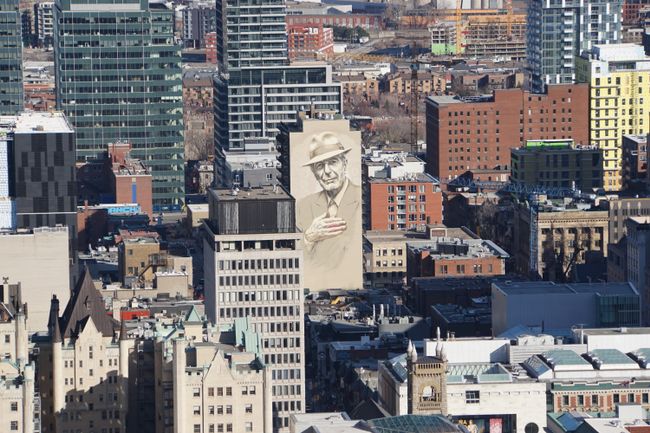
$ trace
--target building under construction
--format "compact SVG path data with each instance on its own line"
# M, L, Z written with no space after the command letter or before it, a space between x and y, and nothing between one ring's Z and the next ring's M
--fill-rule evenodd
M431 43L432 55L459 55L472 58L502 58L512 60L522 60L526 57L525 46L526 16L519 14L501 14L473 15L467 15L459 21L449 21L439 22L430 26Z

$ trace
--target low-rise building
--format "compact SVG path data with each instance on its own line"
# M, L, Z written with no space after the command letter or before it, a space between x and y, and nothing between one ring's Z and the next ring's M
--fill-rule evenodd
M364 225L367 230L393 230L422 229L427 225L435 225L442 224L442 193L438 183L434 178L424 172L424 162L418 158L401 153L385 152L376 152L364 157L362 170L363 174L363 181Z
M288 55L290 59L311 59L326 60L333 54L334 42L333 29L322 25L304 24L295 24L287 26Z
M650 217L631 217L627 219L626 224L627 231L626 246L626 253L625 263L627 268L626 276L626 280L633 284L640 292L643 306L642 319L644 325L650 324L650 308L647 306L650 299L650 281L647 280L647 269L650 268Z
M505 260L509 257L508 253L491 241L480 239L465 239L442 237L434 237L427 241L416 241L407 243L407 272L408 284L416 277L487 276L505 275Z
M523 147L511 150L511 181L516 184L549 188L557 188L576 189L587 192L603 187L602 150L595 147L585 146L575 146L572 140L528 140Z
M614 327L641 326L641 295L632 283L600 283L556 284L552 282L520 282L502 281L492 283L492 333L498 335L516 326L540 326L544 329L570 329L575 326L590 327Z
M593 202L569 199L552 201L538 195L536 202L519 204L515 209L514 222L514 242L512 254L517 272L522 275L539 274L546 280L555 281L563 281L571 278L575 273L576 264L596 263L591 276L592 280L604 279L605 263L610 223L607 210L602 207L595 206Z

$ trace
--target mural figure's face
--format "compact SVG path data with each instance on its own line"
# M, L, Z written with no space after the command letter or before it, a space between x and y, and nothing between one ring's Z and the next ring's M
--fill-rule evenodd
M345 182L347 175L347 160L342 154L334 157L312 164L311 168L314 175L321 186L329 195L334 196L341 190Z

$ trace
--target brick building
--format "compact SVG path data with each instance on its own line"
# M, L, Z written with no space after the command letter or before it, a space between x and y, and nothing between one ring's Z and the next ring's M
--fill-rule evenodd
M535 94L519 89L495 90L491 96L463 98L448 96L430 96L426 102L427 171L435 177L444 178L453 178L475 169L510 168L510 150L521 146L528 139L573 139L576 144L589 144L589 87L582 84L571 85L550 85L545 94Z
M383 17L378 14L356 14L338 14L334 15L316 14L306 14L286 15L286 22L287 26L296 25L323 26L332 26L352 28L360 27L366 30L379 30L383 28Z
M111 189L114 193L114 199L115 203L136 203L140 205L141 211L151 217L153 216L152 192L152 177L151 172L140 159L135 159L130 157L131 143L109 143L109 155L111 167L111 174L109 178Z
M287 31L288 53L290 59L327 59L333 54L334 42L333 29L322 25L306 24L295 24L287 26Z
M436 225L442 223L442 194L438 182L431 176L424 172L424 162L418 158L401 153L381 152L376 152L371 156L364 157L362 169L363 175L363 200L364 206L363 215L364 227L368 230L400 230L423 229L425 225Z
M430 241L411 242L407 243L407 272L408 284L414 277L438 277L497 276L505 274L505 259L510 256L492 241L480 239L466 239L442 237L433 237Z
M205 43L206 63L217 64L217 59L216 36L216 32L210 32L206 34L204 39Z

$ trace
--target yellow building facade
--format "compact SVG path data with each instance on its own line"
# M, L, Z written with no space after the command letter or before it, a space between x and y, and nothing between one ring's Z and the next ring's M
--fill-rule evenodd
M650 93L650 57L646 56L642 46L631 44L595 45L591 51L578 58L576 62L576 78L578 82L590 83L590 136L591 144L597 145L603 152L604 189L608 191L620 190L622 185L622 143L624 135L635 134L645 134L649 133Z

